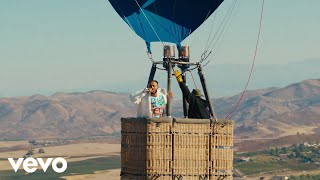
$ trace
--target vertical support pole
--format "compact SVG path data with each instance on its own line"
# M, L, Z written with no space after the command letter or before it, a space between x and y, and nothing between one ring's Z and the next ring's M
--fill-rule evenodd
M185 98L183 94L182 93L183 107L184 117L187 118L188 114L187 100ZM186 83L186 76L182 76L184 82ZM180 73L182 74L185 72L183 71Z
M172 92L172 65L170 60L168 58L167 65L167 74L168 72L167 89L168 93L171 92ZM171 117L171 98L167 98L166 113L167 117Z
M215 115L213 107L211 101L210 97L208 93L208 88L207 90L206 82L203 71L202 70L201 64L199 64L198 67L198 72L201 82L202 86L205 96L207 102L209 106L210 113L213 119L217 120L216 115Z
M153 63L151 68L149 77L148 82L154 79L155 74L156 70L156 64ZM147 86L148 88L148 83Z

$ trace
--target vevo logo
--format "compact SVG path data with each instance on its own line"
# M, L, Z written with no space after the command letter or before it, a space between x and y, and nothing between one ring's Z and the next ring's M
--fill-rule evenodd
M16 173L19 168L21 164L23 164L23 168L26 172L31 173L35 172L37 169L38 165L40 165L40 166L45 173L51 163L52 168L56 173L60 173L64 172L67 168L67 163L65 159L63 158L58 158L52 159L54 158L49 158L44 162L42 158L37 158L35 159L31 157L25 159L23 158L19 158L16 163L13 158L8 158L9 162ZM59 167L58 166L59 162L63 166Z

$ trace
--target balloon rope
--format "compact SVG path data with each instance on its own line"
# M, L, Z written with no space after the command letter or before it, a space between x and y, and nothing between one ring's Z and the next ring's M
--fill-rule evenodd
M256 44L255 51L253 59L253 61L250 73L245 87L236 105L232 111L225 117L225 119L229 118L229 117L238 107L245 93L251 78L251 77L255 63L257 53L260 37L261 30L262 26L263 15L264 7L264 0L262 0L262 4L261 11L259 27L258 35Z
M210 37L211 39L211 35L213 31L213 29L215 22L217 14L217 10L214 14L214 17L212 22L211 29L209 35L208 39L207 37L207 42L205 47L205 51L203 52L206 52L208 48Z
M188 73L189 71L192 78L195 88L198 89L194 78L192 73L189 69Z
M140 5L137 1L138 0L135 0L136 3L139 7L144 16L151 27L153 31L159 40L162 44L164 47L164 44L160 38L152 25L144 12Z
M230 18L232 14L234 9L237 2L237 0L234 0L233 3L228 10L223 19L220 23L219 25L211 40L211 34L213 30L211 27L211 29L209 38L207 40L206 46L204 51L201 56L201 60L200 61L201 63L209 57L216 44L220 38L226 26L226 25ZM213 56L212 56L208 62L212 60L213 58ZM213 44L212 48L210 48L212 44L214 41L214 46ZM210 51L208 53L209 47L210 49ZM216 12L214 13L216 13L215 15L218 13ZM210 39L210 44L209 42ZM218 34L218 38L217 36Z
M219 27L215 33L209 44L207 48L209 48L212 44L214 42L215 42L211 50L215 47L214 46L220 37L225 27L231 16L237 2L237 0L234 0L233 4L228 10L226 14L220 24ZM217 36L218 34L218 38ZM209 49L205 49L207 50Z

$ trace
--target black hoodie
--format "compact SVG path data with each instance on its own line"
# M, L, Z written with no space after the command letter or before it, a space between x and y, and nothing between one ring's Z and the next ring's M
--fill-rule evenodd
M197 96L194 94L190 93L190 91L187 86L184 82L180 82L179 84L183 94L184 99L185 98L189 105L188 116L188 118L201 119L209 119L210 117L209 107L207 101L203 99L199 96Z

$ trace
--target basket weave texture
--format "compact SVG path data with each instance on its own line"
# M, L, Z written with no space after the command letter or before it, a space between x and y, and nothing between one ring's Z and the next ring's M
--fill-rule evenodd
M219 180L223 179L227 180L232 179L233 161L233 121L229 120L220 120L211 123L209 119L204 119L160 118L149 119L141 118L121 118L121 178L123 180L152 180L150 179L165 180L179 179L188 180L197 180L202 179Z

